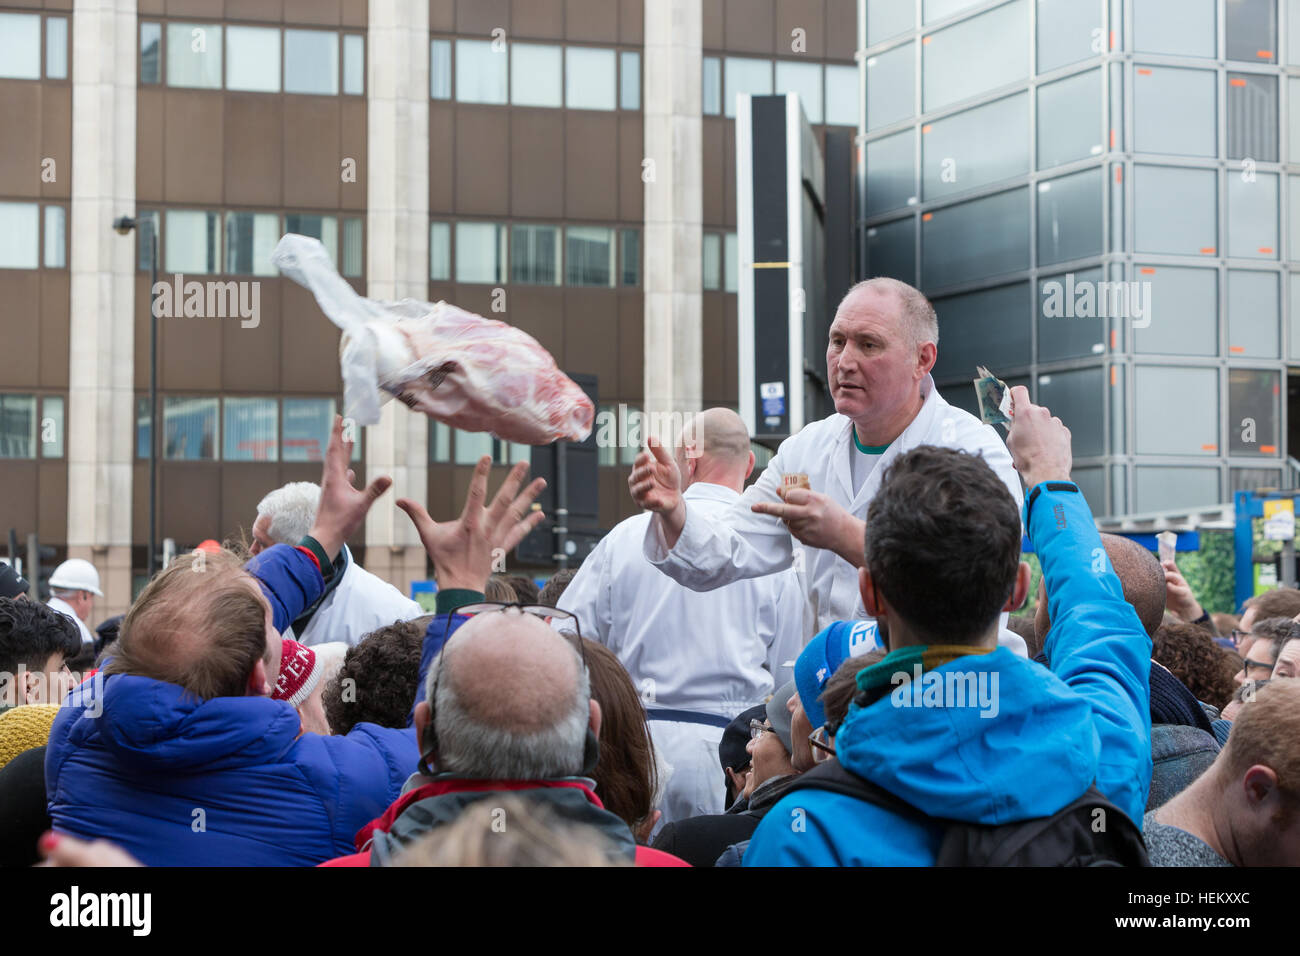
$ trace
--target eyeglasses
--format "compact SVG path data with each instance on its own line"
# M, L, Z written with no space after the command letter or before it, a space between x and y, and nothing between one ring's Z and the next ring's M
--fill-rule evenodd
M1253 636L1253 631L1245 631L1235 628L1231 631L1230 636L1235 646L1239 646L1243 638Z
M1260 669L1270 674L1275 664L1265 662L1251 660L1247 658L1243 663L1242 673L1249 679L1251 668Z
M773 728L767 725L766 721L754 717L750 722L750 740L756 739L766 732L775 732Z
M494 602L485 602L463 606L455 610L454 614L471 617L487 613L504 612L514 610L540 618L548 622L557 621L572 622L574 633L558 630L557 634L573 644L582 661L583 667L587 670L587 661L579 621L576 615L552 606L533 604Z
M832 733L826 724L813 730L808 739L811 746L814 763L824 762L837 755L834 746L830 741Z

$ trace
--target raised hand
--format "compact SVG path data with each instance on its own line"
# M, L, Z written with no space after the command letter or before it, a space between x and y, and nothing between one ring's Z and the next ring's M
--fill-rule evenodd
M1071 434L1069 429L1045 407L1034 405L1030 400L1028 390L1021 385L1010 388L1012 403L1012 420L1008 428L1006 443L1016 468L1024 477L1027 487L1031 488L1044 481L1057 480L1069 481L1072 464Z
M647 447L640 452L636 458L628 482L633 497L641 508L658 513L668 513L674 511L681 503L681 478L679 469L672 455L664 448L656 437L650 436L647 440Z
M353 487L354 474L348 467L352 452L353 442L343 440L343 419L336 415L325 458L321 481L321 497L315 521L309 534L318 541L332 561L337 556L345 541L359 529L372 505L393 484L389 476L378 477L362 490Z
M398 499L397 504L411 519L434 566L439 589L462 588L482 592L491 574L494 554L502 554L514 548L523 538L543 521L545 516L541 510L530 511L531 504L547 483L541 478L535 479L520 493L529 466L521 461L513 467L489 506L483 507L487 497L487 480L492 462L491 456L483 456L477 463L461 516L454 521L438 523L433 521L424 506L410 499Z
M782 502L759 501L750 507L753 512L775 516L784 521L793 536L808 547L828 549L838 554L856 567L861 567L865 560L865 522L853 516L829 496L803 488L777 489Z

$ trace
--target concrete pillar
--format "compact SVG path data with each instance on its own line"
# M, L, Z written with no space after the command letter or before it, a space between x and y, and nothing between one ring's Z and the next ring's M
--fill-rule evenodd
M702 90L702 0L661 0L645 4L644 140L647 163L645 170L645 226L644 406L649 413L694 412L702 405Z
M428 299L429 225L428 198L429 35L427 0L370 0L368 30L368 148L367 191L368 213L368 297L381 299ZM410 581L427 578L425 553L409 521L393 502L403 496L423 502L427 499L428 418L393 400L384 406L380 422L366 430L367 481L385 473L394 479L394 487L372 510L367 520L364 566L408 594Z
M69 380L66 448L68 471L68 554L89 560L98 568L105 597L96 601L94 621L125 611L131 600L132 471L134 447L134 268L136 235L119 236L110 227L116 217L135 214L136 140L137 0L74 0L72 23L72 128Z

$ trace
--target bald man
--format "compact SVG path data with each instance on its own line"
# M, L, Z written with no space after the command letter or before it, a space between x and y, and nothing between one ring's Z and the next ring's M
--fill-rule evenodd
M641 547L652 515L642 513L615 526L584 562L562 597L560 606L576 615L583 635L608 646L628 670L646 703L655 746L674 770L659 804L660 825L695 815L722 813L725 786L716 748L728 721L762 701L791 676L788 668L805 642L803 619L804 600L795 572L789 569L736 582L707 593L695 592L658 571L646 558ZM719 520L735 506L754 465L747 429L737 414L723 407L700 412L686 425L675 446L674 457L686 487L683 496L705 521Z

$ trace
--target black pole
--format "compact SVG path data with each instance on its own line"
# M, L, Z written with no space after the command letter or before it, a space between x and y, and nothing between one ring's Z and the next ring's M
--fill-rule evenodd
M149 421L150 433L149 464L149 531L147 565L147 577L151 580L155 573L156 561L156 507L157 485L157 449L159 441L159 424L157 404L157 351L158 341L156 309L154 308L158 266L156 223L151 215L148 220L150 237L151 273L149 321L151 342L150 357L150 393L149 397L150 415Z
M562 570L568 568L567 535L568 531L567 524L568 517L567 500L567 463L566 452L568 443L564 440L558 440L556 444L556 508L554 529L556 546L556 560L558 568Z

